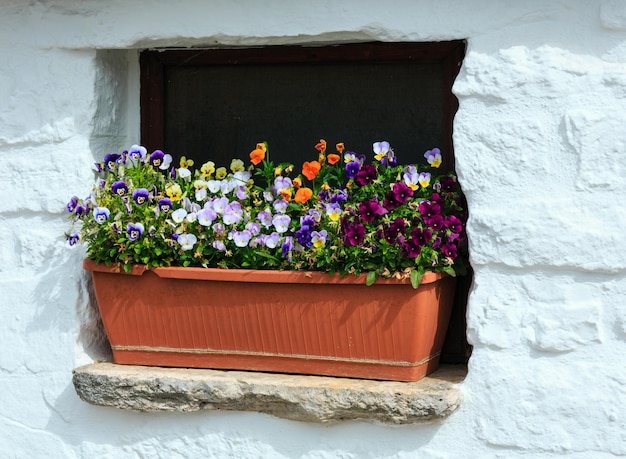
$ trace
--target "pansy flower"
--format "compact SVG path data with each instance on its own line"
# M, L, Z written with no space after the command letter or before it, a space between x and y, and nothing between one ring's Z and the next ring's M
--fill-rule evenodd
M291 221L291 219L288 215L284 214L277 214L272 218L272 223L274 227L278 233L285 233L289 229L289 225Z
M365 186L371 183L376 179L377 175L377 171L374 165L369 164L363 166L357 173L355 179L356 183L361 186Z
M183 208L179 208L174 211L171 216L172 220L176 223L182 223L187 215L188 211Z
M136 204L140 206L144 204L149 198L149 192L147 189L143 188L139 188L135 190L134 190L132 194L132 197Z
M180 168L187 169L188 169L194 165L194 161L192 159L188 159L184 156L181 156L179 163L180 167Z
M275 211L279 213L285 213L287 209L288 205L287 201L281 199L273 202L273 206Z
M441 214L441 207L438 203L427 201L422 201L419 205L419 211L423 218L429 218L437 214Z
M136 165L141 162L143 158L147 156L147 151L145 147L137 145L130 146L128 153L128 157L131 162Z
M264 238L263 242L265 246L271 249L275 248L277 247L279 242L280 242L280 234L277 232L272 232L272 233L268 235Z
M212 247L217 250L221 252L225 252L227 251L227 247L226 246L222 240L216 240L212 242Z
M418 180L419 184L424 188L428 187L430 183L431 178L431 174L427 172L421 172L419 175Z
M355 178L357 174L360 169L361 165L360 161L356 160L353 160L346 164L345 168L346 172L348 178L353 179Z
M303 162L302 173L307 179L312 180L319 174L321 167L321 163L317 161Z
M144 231L144 225L141 223L128 223L127 227L127 231L128 237L132 242L140 238Z
M250 241L252 237L252 233L251 232L247 230L242 230L244 231L234 231L232 234L232 238L234 242L237 247L246 247Z
M456 188L456 183L454 179L454 178L447 176L449 177L442 177L440 180L441 186L441 190L445 192L454 192Z
M165 155L161 150L156 150L150 155L149 160L150 164L155 168L159 168L163 164L163 160Z
M311 242L314 247L319 248L324 247L326 243L328 234L326 230L323 230L319 231L312 231L311 236Z
M303 188L298 189L294 198L295 202L303 204L307 202L312 197L313 193L313 192L310 188L306 187L301 187Z
M327 162L331 165L333 165L340 161L341 159L340 155L333 153L327 155Z
M221 180L222 180L226 177L228 173L226 168L224 167L218 167L216 171L216 179Z
M221 198L217 198L212 201L212 207L215 212L219 214L223 215L229 203L229 202L228 198L224 197L219 197Z
M73 213L77 205L78 205L79 199L77 196L73 196L70 200L66 206L66 208L69 213Z
M111 185L111 189L113 193L119 196L125 196L128 192L128 187L124 181L116 181Z
M272 225L272 217L271 213L267 210L263 210L258 213L256 217L260 222L263 227L268 228Z
M68 236L67 237L67 241L70 246L73 246L79 242L80 238L80 236L78 232L75 233Z
M215 171L215 163L212 161L208 161L202 165L200 170L202 178L203 177L210 177Z
M361 218L364 222L372 222L379 216L386 214L388 211L375 200L364 200L359 203L359 214Z
M172 209L172 201L168 198L163 198L158 201L158 207L161 212L165 213L169 213Z
M180 234L177 239L178 244L179 244L184 251L192 250L197 241L197 237L193 234Z
M446 218L445 222L445 226L450 229L453 233L461 233L463 229L463 225L461 221L457 216L451 215Z
M410 234L411 238L416 244L420 246L424 246L430 242L432 238L432 232L427 229L423 229L418 227L413 229Z
M319 143L315 145L316 150L323 154L326 150L327 144L326 140L322 139L320 139Z
M256 147L250 154L250 159L252 164L257 165L262 162L265 158L266 150L267 152L267 147L266 143L257 143Z
M191 176L192 175L190 170L187 168L182 168L182 167L177 169L177 176L183 179L189 179Z
M414 193L412 189L403 182L398 182L393 185L392 190L395 198L398 203L401 204L405 203L409 198L413 196Z
M243 214L243 210L240 203L236 201L229 203L224 210L224 215L223 213L222 219L223 223L227 225L235 225L241 221Z
M197 212L197 220L200 225L207 227L209 227L217 217L217 213L212 209L208 208L205 208Z
M457 256L457 246L452 243L445 243L441 248L441 250L444 255L452 260L455 260Z
M377 161L380 161L386 156L390 149L390 145L388 141L384 141L382 142L377 142L373 143L373 148L374 156Z
M439 148L434 148L434 149L426 151L424 155L428 162L433 168L437 168L441 165L442 161L442 156Z
M292 186L292 182L290 178L281 176L279 176L274 179L274 187L276 190L277 194L280 194L282 191L290 189Z
M176 183L168 183L165 188L165 192L167 195L173 202L178 201L182 198L182 190L180 186Z
M107 221L110 215L110 211L108 208L104 207L96 207L93 214L95 219L98 224L102 224L106 221Z
M239 159L233 159L230 164L230 168L233 173L245 171L245 166L243 161Z
M114 170L119 163L122 157L120 154L116 153L111 153L113 154L109 154L105 155L104 159L104 163L107 170Z
M415 166L414 165L410 165L405 168L403 175L403 179L405 184L413 190L417 190L419 187L419 175Z
M337 221L340 219L342 212L341 206L337 203L330 203L326 204L325 209L326 214L331 221Z
M221 180L210 180L206 182L208 190L212 193L216 193L221 190Z

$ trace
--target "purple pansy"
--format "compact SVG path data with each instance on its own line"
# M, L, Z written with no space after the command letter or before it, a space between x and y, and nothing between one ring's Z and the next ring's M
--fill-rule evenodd
M132 197L136 204L141 206L142 205L149 199L149 192L147 189L143 188L139 188L135 190L134 190L132 194Z
M403 182L398 182L393 185L392 190L396 201L401 204L405 203L409 198L413 196L414 193L412 189Z
M451 215L446 218L445 222L445 226L449 228L453 233L461 233L463 229L463 225L461 221L457 216Z
M111 153L104 156L104 162L106 169L111 170L112 170L118 165L122 158L121 154L115 153Z
M353 222L347 218L343 218L341 221L341 228L343 235L343 240L346 245L351 246L356 246L361 244L364 240L365 232L365 228L362 224Z
M68 236L67 239L69 245L72 246L79 242L80 238L79 233L77 232L73 234Z
M66 208L69 213L73 213L78 204L79 200L80 199L76 196L73 196L68 203L67 202Z
M441 189L444 192L454 192L456 188L456 184L455 180L451 177L443 177L440 179Z
M128 187L124 181L116 181L111 185L111 189L113 193L119 196L125 196L128 192Z
M361 166L361 165L360 161L352 161L348 163L347 163L345 167L346 173L348 178L354 179L359 171Z
M357 172L355 179L356 183L361 186L365 186L371 183L376 179L377 175L377 171L375 165L369 164L362 167L362 169Z
M413 242L420 246L424 246L430 242L432 238L432 233L429 229L415 228L411 231L410 235Z
M434 148L434 149L426 151L424 155L428 162L432 167L438 168L440 165L442 161L442 156L439 148Z
M205 208L197 212L197 219L199 224L206 227L209 227L217 217L217 213L212 209L208 208Z
M392 210L396 208L402 204L398 201L396 196L392 189L386 193L383 205L387 210Z
M376 201L374 200L366 200L359 203L359 213L362 220L366 222L371 222L375 220L379 216L386 214L387 210Z
M165 156L165 154L160 150L156 150L150 155L149 160L150 164L155 168L160 168L163 164L163 160Z
M137 145L132 145L128 152L128 159L135 164L139 163L147 154L147 151L145 147Z
M158 201L158 207L160 211L164 213L169 213L172 209L172 205L173 207L172 201L168 198L163 198Z
M102 224L106 221L107 221L110 215L110 212L108 208L104 207L96 207L94 210L94 217L96 221L98 224Z
M442 253L447 257L453 260L456 259L457 255L457 248L455 244L451 243L445 243L441 248Z
M128 237L132 242L140 238L143 233L145 228L143 224L139 223L128 223L127 227L127 231Z
M272 218L272 223L274 227L278 233L285 233L289 229L289 225L291 221L291 219L288 215L284 214L277 214Z

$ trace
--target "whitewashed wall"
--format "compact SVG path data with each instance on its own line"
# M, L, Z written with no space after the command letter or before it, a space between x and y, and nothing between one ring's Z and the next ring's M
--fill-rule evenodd
M361 1L190 1L6 0L0 3L0 286L0 456L22 458L168 457L262 458L428 458L541 457L606 458L626 454L626 190L626 2L620 0L520 1L473 0ZM440 424L394 428L360 421L328 426L285 421L254 413L140 414L87 405L76 398L71 381L71 370L101 354L103 345L85 340L86 291L80 265L82 252L68 249L61 235L67 229L63 207L72 194L90 190L92 160L138 140L138 89L137 48L167 45L245 45L363 41L431 41L444 39L468 39L468 52L454 89L460 100L454 135L458 171L471 208L469 231L475 280L468 307L469 337L475 348L463 388L466 398L460 411Z

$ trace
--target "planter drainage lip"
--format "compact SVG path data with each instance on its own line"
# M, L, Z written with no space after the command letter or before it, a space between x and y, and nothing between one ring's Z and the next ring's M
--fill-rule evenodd
M415 382L376 381L360 379L253 372L121 365L100 361L73 369L73 381L76 392L82 400L91 404L143 412L192 412L206 410L225 410L259 412L286 419L308 422L327 423L350 420L365 420L387 424L415 424L441 421L456 411L462 403L462 391L460 385L467 373L467 367L460 365L441 365L437 371Z
M147 270L162 278L197 280L205 280L229 282L239 282L276 283L313 284L319 283L330 284L361 284L365 289L366 275L348 275L341 277L338 273L332 276L328 274L319 272L299 271L256 270L246 269L228 269L193 267L161 267L149 269L144 265L133 265L130 275L142 276ZM90 271L119 274L124 272L119 264L108 265L95 262L86 258L83 262L83 269ZM420 285L434 282L448 275L444 273L438 273L428 272L423 275ZM411 284L408 278L402 280L394 279L378 278L374 284Z

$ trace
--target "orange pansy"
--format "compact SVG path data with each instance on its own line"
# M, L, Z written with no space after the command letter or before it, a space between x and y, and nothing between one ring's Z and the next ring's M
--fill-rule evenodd
M326 151L326 147L327 143L324 139L320 139L320 141L315 147L316 149L322 153L323 153Z
M289 187L289 189L282 189L280 192L281 197L286 201L290 201L292 195L292 191Z
M305 162L302 167L302 172L305 177L307 177L307 179L312 180L318 175L319 171L320 171L321 165L318 161L312 161L310 162Z
M250 159L252 163L252 164L257 165L262 161L265 159L265 155L266 149L264 145L262 144L257 144L257 148L250 153Z
M344 143L338 143L337 142L336 147L338 153L342 153L344 151L345 147Z
M336 154L329 154L327 157L327 159L328 163L332 165L337 163L341 159L340 155Z
M313 193L311 189L306 187L299 188L295 195L294 200L296 202L303 204L305 203L312 197Z
M292 180L292 183L295 188L300 188L302 185L302 180L300 176L298 176Z

